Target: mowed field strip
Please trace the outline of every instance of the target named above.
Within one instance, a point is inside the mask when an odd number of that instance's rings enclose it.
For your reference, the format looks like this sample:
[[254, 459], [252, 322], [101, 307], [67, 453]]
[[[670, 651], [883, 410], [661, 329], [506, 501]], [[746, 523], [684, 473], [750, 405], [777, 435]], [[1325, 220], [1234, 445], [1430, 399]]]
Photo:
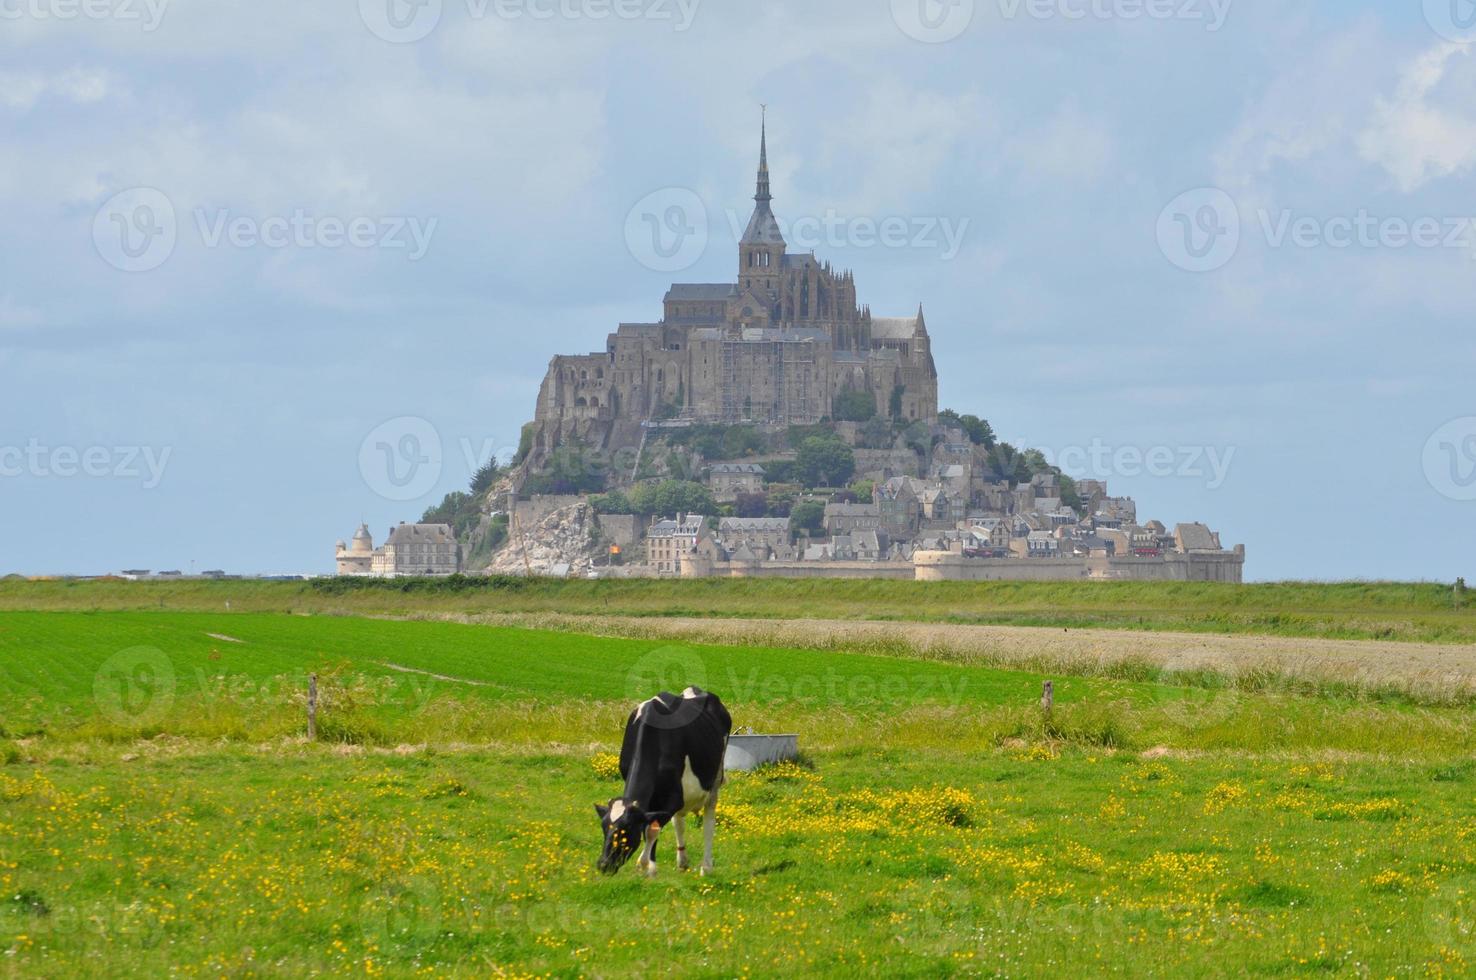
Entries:
[[520, 626], [624, 637], [658, 638], [701, 643], [736, 643], [832, 650], [891, 649], [954, 662], [1042, 667], [1057, 666], [1069, 672], [1087, 672], [1107, 665], [1140, 664], [1175, 672], [1212, 672], [1232, 675], [1269, 670], [1286, 677], [1372, 687], [1395, 686], [1435, 697], [1476, 693], [1476, 644], [1453, 644], [1045, 627], [1025, 627], [841, 620], [704, 619], [542, 614], [446, 616], [453, 621]]

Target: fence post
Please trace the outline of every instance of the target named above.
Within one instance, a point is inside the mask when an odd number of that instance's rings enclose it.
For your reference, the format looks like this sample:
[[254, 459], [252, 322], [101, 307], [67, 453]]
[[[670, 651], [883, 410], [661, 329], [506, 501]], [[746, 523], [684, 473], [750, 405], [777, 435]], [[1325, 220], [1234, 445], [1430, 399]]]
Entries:
[[1042, 696], [1040, 702], [1043, 710], [1046, 715], [1050, 714], [1053, 708], [1053, 681], [1045, 679], [1044, 683]]
[[316, 740], [316, 719], [318, 699], [317, 682], [317, 675], [315, 673], [310, 675], [308, 690], [307, 709], [307, 736], [309, 740]]

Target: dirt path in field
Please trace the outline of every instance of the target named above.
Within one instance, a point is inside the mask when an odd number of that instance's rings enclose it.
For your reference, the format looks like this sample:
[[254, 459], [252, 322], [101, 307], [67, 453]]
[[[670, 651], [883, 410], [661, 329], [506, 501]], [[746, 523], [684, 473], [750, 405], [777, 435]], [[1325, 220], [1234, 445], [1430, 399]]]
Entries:
[[468, 622], [553, 629], [605, 635], [726, 644], [861, 650], [865, 652], [913, 652], [963, 662], [1069, 667], [1086, 670], [1124, 661], [1141, 661], [1174, 671], [1210, 670], [1234, 675], [1258, 669], [1304, 679], [1339, 681], [1369, 687], [1392, 685], [1433, 696], [1476, 690], [1476, 645], [1444, 645], [1419, 643], [1089, 629], [831, 620], [794, 620], [662, 618], [544, 614], [511, 614], [452, 617]]
[[460, 678], [420, 669], [412, 668], [393, 663], [383, 662], [378, 665], [393, 671], [423, 676], [442, 681], [480, 687], [492, 686], [484, 681]]

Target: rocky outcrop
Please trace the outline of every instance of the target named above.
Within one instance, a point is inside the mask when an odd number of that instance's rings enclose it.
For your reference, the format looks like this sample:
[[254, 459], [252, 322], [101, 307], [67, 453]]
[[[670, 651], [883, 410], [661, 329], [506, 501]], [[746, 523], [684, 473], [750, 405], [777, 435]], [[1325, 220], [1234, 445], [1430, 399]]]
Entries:
[[558, 576], [570, 575], [581, 576], [593, 568], [596, 558], [604, 555], [605, 547], [599, 535], [597, 517], [587, 502], [581, 501], [552, 511], [525, 526], [523, 522], [513, 521], [506, 545], [494, 555], [488, 571], [495, 574]]

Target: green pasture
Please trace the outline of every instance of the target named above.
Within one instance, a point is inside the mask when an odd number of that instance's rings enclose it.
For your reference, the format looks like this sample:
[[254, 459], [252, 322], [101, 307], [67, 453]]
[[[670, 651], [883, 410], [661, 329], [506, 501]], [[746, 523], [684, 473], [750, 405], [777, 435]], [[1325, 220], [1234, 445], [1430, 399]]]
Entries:
[[[1461, 976], [1476, 968], [1476, 728], [1468, 708], [1221, 683], [1162, 683], [1151, 677], [1055, 677], [1056, 706], [1042, 711], [1040, 674], [869, 653], [687, 645], [447, 623], [257, 612], [0, 612], [0, 976], [628, 976], [664, 969], [695, 976], [796, 975]], [[725, 697], [738, 725], [800, 734], [801, 761], [733, 777], [720, 802], [715, 875], [678, 872], [665, 840], [657, 880], [597, 875], [598, 829], [592, 805], [620, 792], [612, 768], [624, 714], [638, 697], [695, 680]], [[319, 740], [305, 740], [307, 678], [319, 676]]]

